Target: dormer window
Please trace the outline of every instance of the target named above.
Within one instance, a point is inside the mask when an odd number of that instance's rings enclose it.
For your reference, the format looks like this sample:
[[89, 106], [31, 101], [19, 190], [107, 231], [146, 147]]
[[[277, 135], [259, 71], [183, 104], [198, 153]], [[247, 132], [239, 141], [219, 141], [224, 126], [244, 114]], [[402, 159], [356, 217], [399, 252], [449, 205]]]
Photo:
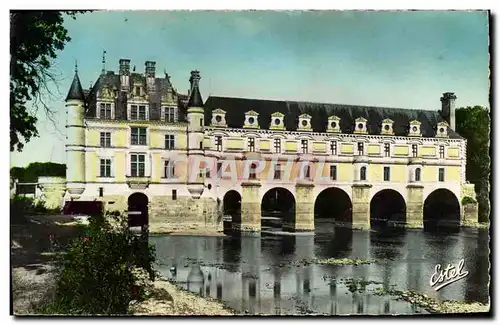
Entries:
[[147, 120], [147, 110], [145, 105], [131, 105], [130, 114], [130, 120]]
[[100, 103], [99, 106], [99, 118], [102, 119], [112, 119], [112, 104], [110, 103]]
[[174, 123], [172, 122], [176, 122], [177, 118], [176, 110], [177, 111], [176, 107], [164, 107], [163, 110], [163, 115], [164, 115], [162, 119], [167, 122]]
[[212, 118], [211, 125], [216, 126], [222, 127], [226, 127], [226, 121], [225, 116], [226, 112], [224, 110], [220, 109], [216, 109], [212, 111]]
[[279, 112], [276, 112], [271, 115], [271, 122], [270, 129], [275, 130], [284, 130], [285, 128], [283, 120], [284, 116], [285, 115]]
[[366, 124], [367, 120], [365, 118], [361, 117], [360, 117], [355, 120], [354, 131], [355, 134], [365, 134], [367, 133], [367, 129]]
[[382, 122], [381, 134], [384, 135], [392, 135], [394, 134], [393, 127], [393, 121], [390, 119], [384, 119]]
[[298, 130], [301, 131], [311, 131], [311, 116], [307, 114], [303, 114], [299, 116], [299, 121]]
[[448, 137], [448, 124], [445, 122], [440, 122], [437, 124], [436, 133], [436, 137]]
[[420, 131], [421, 122], [417, 121], [418, 120], [414, 120], [410, 122], [408, 135], [411, 136], [421, 136], [421, 129]]
[[328, 119], [327, 132], [339, 133], [340, 131], [340, 118], [336, 116], [330, 116]]
[[259, 128], [258, 121], [258, 113], [252, 110], [245, 113], [244, 129], [245, 128], [253, 128], [257, 129]]
[[136, 86], [135, 89], [135, 96], [140, 96], [141, 94], [141, 90], [139, 86]]

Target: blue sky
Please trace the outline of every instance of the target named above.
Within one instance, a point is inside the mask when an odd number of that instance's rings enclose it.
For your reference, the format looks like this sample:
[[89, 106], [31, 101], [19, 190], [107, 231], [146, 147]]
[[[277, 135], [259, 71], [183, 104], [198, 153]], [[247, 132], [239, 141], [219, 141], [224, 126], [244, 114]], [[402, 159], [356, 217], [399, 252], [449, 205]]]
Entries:
[[65, 124], [64, 99], [72, 79], [76, 59], [82, 85], [86, 88], [97, 79], [102, 67], [102, 50], [106, 49], [106, 69], [117, 71], [119, 58], [128, 58], [139, 73], [144, 71], [144, 61], [156, 60], [157, 74], [163, 74], [164, 68], [170, 75], [175, 88], [187, 93], [190, 70], [199, 69], [201, 74], [201, 90], [204, 100], [209, 94], [239, 97], [294, 100], [439, 110], [441, 93], [449, 91], [457, 93], [457, 106], [479, 105], [489, 106], [489, 77], [488, 24], [486, 12], [431, 12], [295, 11], [236, 12], [222, 11], [101, 11], [78, 16], [76, 20], [66, 19], [65, 24], [72, 39], [54, 62], [54, 71], [61, 76], [58, 97], [49, 103], [56, 113], [56, 127], [39, 111], [39, 138], [32, 139], [21, 153], [11, 153], [11, 166], [23, 166], [35, 161], [66, 162], [64, 150]]

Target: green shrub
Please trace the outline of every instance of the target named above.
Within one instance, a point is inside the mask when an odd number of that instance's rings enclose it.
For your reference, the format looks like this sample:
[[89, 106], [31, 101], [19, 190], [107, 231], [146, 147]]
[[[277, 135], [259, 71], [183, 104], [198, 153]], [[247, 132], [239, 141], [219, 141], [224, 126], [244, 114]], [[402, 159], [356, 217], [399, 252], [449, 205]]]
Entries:
[[39, 213], [44, 213], [48, 212], [48, 210], [45, 206], [45, 202], [41, 200], [38, 200], [35, 205], [34, 208], [34, 212]]
[[130, 232], [122, 217], [108, 216], [92, 217], [84, 236], [74, 240], [67, 252], [62, 258], [60, 271], [56, 287], [56, 291], [53, 301], [44, 307], [43, 312], [53, 314], [96, 314], [107, 315], [127, 313], [129, 304], [132, 300], [141, 300], [145, 298], [151, 281], [155, 279], [155, 272], [153, 266], [155, 259], [154, 248], [147, 243], [147, 238], [137, 236]]
[[477, 202], [474, 198], [467, 196], [466, 196], [462, 198], [462, 205], [471, 204], [477, 203]]

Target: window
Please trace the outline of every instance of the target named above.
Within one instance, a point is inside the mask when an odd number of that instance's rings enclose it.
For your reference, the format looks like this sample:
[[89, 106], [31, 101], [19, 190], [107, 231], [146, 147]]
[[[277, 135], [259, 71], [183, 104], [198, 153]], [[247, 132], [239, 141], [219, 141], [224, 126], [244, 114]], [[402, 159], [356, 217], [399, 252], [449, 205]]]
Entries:
[[165, 121], [168, 122], [175, 122], [175, 108], [173, 107], [165, 107]]
[[143, 105], [139, 106], [135, 105], [131, 105], [130, 118], [132, 120], [146, 120], [146, 106]]
[[253, 152], [255, 151], [255, 138], [249, 138], [248, 141], [248, 151]]
[[333, 165], [331, 165], [330, 168], [330, 179], [333, 180], [337, 180], [337, 166]]
[[414, 157], [418, 157], [418, 148], [417, 144], [412, 144], [412, 156]]
[[215, 139], [217, 151], [222, 151], [222, 136], [216, 136]]
[[134, 127], [132, 127], [131, 130], [131, 144], [134, 145], [146, 145], [147, 143], [146, 139], [147, 139], [146, 135], [147, 133], [146, 128]]
[[177, 191], [178, 190], [174, 189], [172, 191], [172, 200], [176, 200], [177, 198]]
[[174, 165], [171, 161], [167, 160], [165, 160], [164, 163], [164, 178], [172, 178], [175, 176], [175, 172]]
[[274, 173], [274, 179], [277, 180], [281, 179], [281, 165], [278, 163], [275, 164]]
[[100, 177], [111, 177], [111, 159], [100, 159]]
[[330, 147], [332, 155], [337, 155], [337, 142], [335, 141], [331, 141]]
[[390, 167], [384, 167], [384, 181], [390, 181]]
[[384, 149], [385, 157], [390, 157], [390, 143], [385, 143], [384, 145]]
[[203, 127], [203, 118], [201, 118], [200, 121], [200, 127]]
[[252, 163], [250, 166], [249, 175], [249, 179], [256, 179], [256, 167], [257, 167], [255, 163]]
[[308, 153], [308, 141], [306, 140], [301, 140], [302, 152], [304, 153]]
[[364, 165], [362, 168], [361, 166], [360, 173], [360, 179], [361, 181], [365, 181], [366, 179], [366, 168]]
[[281, 139], [277, 138], [274, 139], [274, 144], [275, 152], [277, 153], [281, 153]]
[[135, 96], [140, 96], [141, 94], [141, 90], [139, 86], [136, 86], [135, 89]]
[[415, 180], [416, 182], [420, 182], [421, 178], [421, 170], [420, 168], [416, 168], [415, 173]]
[[202, 150], [203, 150], [203, 141], [200, 141], [199, 144], [199, 149]]
[[218, 162], [217, 165], [217, 177], [220, 178], [221, 178], [222, 172], [222, 162]]
[[103, 187], [99, 187], [99, 197], [103, 197], [103, 193], [104, 189]]
[[358, 155], [364, 155], [364, 143], [362, 142], [358, 142]]
[[174, 135], [165, 135], [165, 149], [170, 150], [174, 149], [175, 144], [175, 140]]
[[132, 154], [131, 157], [131, 176], [134, 177], [144, 177], [145, 175], [145, 154]]
[[109, 132], [101, 132], [100, 135], [100, 146], [103, 147], [111, 147], [111, 133]]
[[305, 179], [310, 179], [310, 167], [311, 166], [307, 165], [305, 166], [304, 167], [304, 175]]
[[199, 177], [202, 178], [205, 176], [205, 170], [201, 168], [200, 167], [199, 173]]
[[206, 168], [205, 172], [206, 178], [210, 178], [211, 177], [211, 173], [209, 172], [211, 172], [210, 168]]
[[439, 148], [439, 156], [441, 159], [445, 158], [445, 149], [444, 145], [440, 145]]
[[440, 182], [444, 182], [445, 178], [445, 172], [444, 168], [439, 168], [439, 180]]
[[100, 118], [103, 119], [111, 119], [111, 104], [109, 103], [101, 103], [100, 106]]

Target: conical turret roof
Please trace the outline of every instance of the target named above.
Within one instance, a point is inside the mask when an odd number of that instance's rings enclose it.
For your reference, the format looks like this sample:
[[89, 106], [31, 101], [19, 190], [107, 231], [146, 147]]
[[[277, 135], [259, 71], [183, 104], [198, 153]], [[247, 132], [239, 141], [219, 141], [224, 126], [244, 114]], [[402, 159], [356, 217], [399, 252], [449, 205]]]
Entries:
[[77, 71], [75, 71], [75, 74], [66, 99], [66, 101], [71, 100], [85, 100], [85, 98], [83, 90]]

